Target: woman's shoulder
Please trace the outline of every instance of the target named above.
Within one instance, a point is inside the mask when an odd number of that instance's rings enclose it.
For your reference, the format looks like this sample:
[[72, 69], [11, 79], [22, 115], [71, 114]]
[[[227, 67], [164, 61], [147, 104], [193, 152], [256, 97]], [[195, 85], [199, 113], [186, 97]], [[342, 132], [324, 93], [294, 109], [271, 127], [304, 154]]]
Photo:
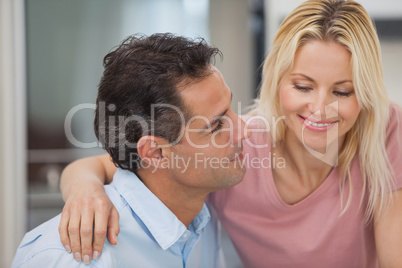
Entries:
[[387, 134], [385, 144], [386, 149], [390, 166], [392, 168], [392, 172], [394, 177], [396, 186], [395, 189], [399, 189], [402, 188], [402, 164], [401, 166], [402, 160], [402, 108], [396, 104], [391, 104], [390, 106], [389, 123], [388, 121]]
[[256, 114], [249, 114], [245, 115], [240, 116], [247, 126], [251, 134], [249, 138], [244, 143], [249, 145], [253, 145], [259, 148], [266, 147], [264, 148], [270, 147], [271, 142], [270, 129], [269, 121], [263, 116]]
[[398, 104], [394, 102], [391, 102], [389, 106], [390, 112], [390, 114], [399, 114], [400, 117], [402, 114], [402, 106], [401, 106]]
[[390, 122], [395, 121], [399, 121], [399, 123], [401, 123], [402, 115], [402, 108], [399, 104], [392, 102], [389, 106]]
[[402, 107], [395, 103], [391, 103], [389, 109], [389, 119], [387, 129], [387, 139], [393, 137], [397, 138], [402, 139]]

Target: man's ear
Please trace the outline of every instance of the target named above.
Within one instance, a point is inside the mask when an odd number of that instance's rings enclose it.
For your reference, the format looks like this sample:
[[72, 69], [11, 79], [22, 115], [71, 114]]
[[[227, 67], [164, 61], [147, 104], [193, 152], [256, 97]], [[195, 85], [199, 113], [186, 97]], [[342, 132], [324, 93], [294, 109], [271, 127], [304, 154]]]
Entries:
[[164, 156], [163, 155], [162, 148], [165, 143], [166, 143], [165, 139], [153, 136], [144, 136], [139, 139], [139, 140], [137, 144], [137, 148], [138, 154], [142, 161], [148, 162], [146, 163], [153, 166], [155, 165], [159, 165], [160, 162]]

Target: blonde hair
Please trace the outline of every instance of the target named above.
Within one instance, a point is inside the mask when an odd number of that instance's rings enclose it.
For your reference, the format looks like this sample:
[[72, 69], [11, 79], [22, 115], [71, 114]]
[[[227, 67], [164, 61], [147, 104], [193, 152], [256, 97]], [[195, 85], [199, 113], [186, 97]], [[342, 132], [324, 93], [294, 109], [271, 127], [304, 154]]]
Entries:
[[[292, 69], [296, 52], [305, 43], [311, 40], [332, 41], [343, 45], [351, 53], [351, 64], [355, 92], [361, 111], [355, 124], [347, 134], [343, 147], [339, 153], [338, 164], [341, 177], [340, 184], [341, 200], [346, 181], [350, 187], [348, 200], [342, 212], [346, 211], [350, 204], [352, 193], [350, 174], [350, 167], [354, 156], [358, 153], [364, 187], [361, 202], [368, 188], [368, 202], [366, 212], [366, 221], [372, 217], [378, 203], [381, 211], [385, 203], [385, 196], [391, 190], [392, 180], [387, 154], [385, 148], [386, 131], [389, 115], [389, 101], [384, 84], [382, 62], [379, 41], [375, 28], [366, 10], [357, 2], [350, 0], [309, 0], [297, 7], [282, 23], [274, 40], [272, 49], [264, 62], [262, 87], [257, 105], [257, 111], [269, 120], [280, 116], [280, 101], [278, 92], [280, 82]], [[282, 120], [276, 123], [276, 132], [271, 132], [273, 142], [281, 140], [286, 130], [286, 124]]]

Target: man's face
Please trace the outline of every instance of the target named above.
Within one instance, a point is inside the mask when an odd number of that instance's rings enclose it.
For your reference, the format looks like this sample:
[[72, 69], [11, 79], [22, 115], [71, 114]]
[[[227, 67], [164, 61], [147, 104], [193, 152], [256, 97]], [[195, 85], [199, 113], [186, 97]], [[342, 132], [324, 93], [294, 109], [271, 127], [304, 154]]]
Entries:
[[199, 190], [205, 192], [210, 192], [230, 187], [236, 185], [243, 179], [245, 172], [245, 168], [241, 162], [243, 157], [242, 152], [242, 140], [248, 137], [248, 132], [245, 123], [232, 111], [230, 107], [232, 95], [221, 74], [215, 67], [211, 66], [213, 73], [201, 81], [186, 86], [181, 89], [181, 94], [187, 107], [189, 107], [192, 117], [188, 122], [185, 128], [182, 140], [179, 144], [173, 146], [169, 149], [171, 154], [169, 158], [176, 157], [169, 160], [176, 164], [170, 170], [173, 178], [181, 185]]

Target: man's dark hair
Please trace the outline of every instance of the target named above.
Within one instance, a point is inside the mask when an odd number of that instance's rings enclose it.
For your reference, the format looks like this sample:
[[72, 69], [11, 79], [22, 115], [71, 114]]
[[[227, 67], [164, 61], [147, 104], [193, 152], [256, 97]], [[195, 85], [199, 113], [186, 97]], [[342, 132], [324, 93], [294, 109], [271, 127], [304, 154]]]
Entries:
[[[179, 87], [199, 81], [211, 74], [210, 65], [217, 54], [221, 55], [220, 51], [216, 48], [209, 46], [204, 39], [190, 39], [167, 33], [148, 36], [133, 35], [127, 38], [113, 51], [106, 55], [104, 59], [104, 72], [99, 85], [94, 124], [96, 136], [117, 166], [135, 172], [139, 167], [139, 158], [136, 146], [138, 141], [142, 136], [151, 135], [164, 138], [172, 144], [179, 142], [183, 127], [186, 121], [191, 115], [183, 100], [179, 91]], [[182, 117], [178, 112], [178, 110], [182, 112]], [[177, 111], [171, 107], [177, 107]]]

